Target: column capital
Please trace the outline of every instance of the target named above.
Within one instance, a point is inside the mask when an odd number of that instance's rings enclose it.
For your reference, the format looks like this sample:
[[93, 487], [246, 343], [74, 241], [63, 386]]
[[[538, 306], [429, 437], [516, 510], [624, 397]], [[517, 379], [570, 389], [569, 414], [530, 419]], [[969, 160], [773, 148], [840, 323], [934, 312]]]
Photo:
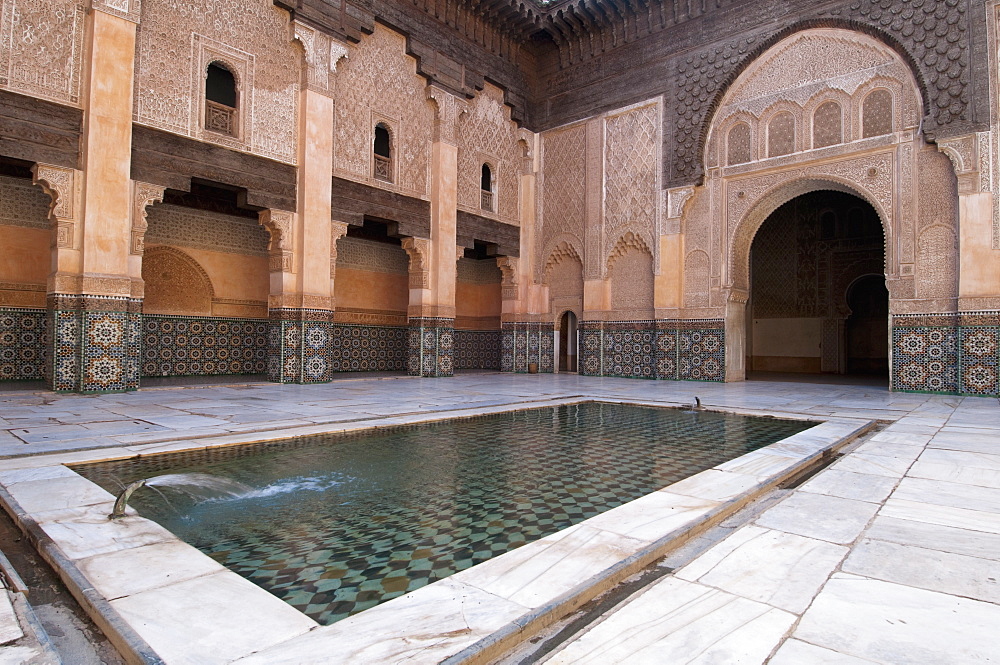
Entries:
[[332, 96], [332, 91], [337, 65], [341, 58], [347, 58], [349, 54], [348, 46], [332, 38], [327, 34], [299, 21], [293, 21], [292, 25], [293, 39], [301, 44], [304, 50], [303, 87], [327, 96]]
[[426, 91], [427, 98], [435, 103], [436, 114], [433, 140], [455, 146], [457, 145], [457, 124], [459, 116], [465, 111], [465, 102], [448, 92], [435, 86], [427, 86]]
[[90, 5], [90, 9], [121, 18], [136, 24], [140, 23], [141, 11], [141, 4], [142, 0], [91, 0]]

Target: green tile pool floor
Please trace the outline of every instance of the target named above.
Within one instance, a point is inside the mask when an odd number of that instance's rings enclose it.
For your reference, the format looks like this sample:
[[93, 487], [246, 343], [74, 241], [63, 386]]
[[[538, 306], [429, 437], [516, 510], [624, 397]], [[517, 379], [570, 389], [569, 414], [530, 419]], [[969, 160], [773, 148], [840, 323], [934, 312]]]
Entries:
[[261, 586], [322, 624], [329, 624], [582, 521], [713, 466], [811, 427], [809, 422], [588, 402], [580, 404], [398, 428], [360, 435], [324, 435], [262, 445], [244, 446], [77, 467], [78, 472], [117, 494], [120, 483], [170, 473], [206, 473], [241, 482], [251, 489], [235, 496], [206, 495], [197, 499], [167, 488], [141, 488], [131, 499], [134, 507], [235, 572]]

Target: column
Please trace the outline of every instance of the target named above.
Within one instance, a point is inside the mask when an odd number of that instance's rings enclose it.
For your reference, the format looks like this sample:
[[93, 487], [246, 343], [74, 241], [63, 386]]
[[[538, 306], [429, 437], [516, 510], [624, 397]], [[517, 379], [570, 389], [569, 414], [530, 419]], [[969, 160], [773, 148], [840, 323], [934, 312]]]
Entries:
[[[432, 86], [427, 89], [427, 97], [435, 102], [436, 114], [434, 140], [431, 146], [430, 191], [431, 222], [430, 239], [407, 239], [403, 245], [411, 257], [411, 275], [409, 317], [408, 374], [420, 376], [452, 376], [454, 369], [454, 337], [455, 295], [457, 272], [457, 164], [458, 150], [455, 132], [460, 101], [449, 93]], [[414, 283], [415, 264], [421, 276], [419, 285]], [[414, 259], [419, 251], [418, 264]]]
[[48, 385], [54, 391], [96, 393], [135, 390], [139, 384], [142, 282], [131, 275], [130, 262], [132, 199], [130, 172], [135, 40], [138, 20], [138, 2], [114, 2], [113, 6], [101, 0], [94, 0], [89, 14], [84, 51], [85, 85], [81, 96], [84, 113], [82, 140], [82, 171], [65, 170], [61, 174], [43, 164], [36, 167], [35, 178], [56, 194], [53, 212], [57, 225], [48, 295], [52, 336], [47, 371]]

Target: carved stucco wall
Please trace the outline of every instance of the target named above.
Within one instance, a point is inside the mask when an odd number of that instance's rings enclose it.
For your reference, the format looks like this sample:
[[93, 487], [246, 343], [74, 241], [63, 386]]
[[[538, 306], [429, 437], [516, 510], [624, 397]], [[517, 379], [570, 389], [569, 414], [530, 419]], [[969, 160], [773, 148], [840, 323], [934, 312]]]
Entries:
[[41, 187], [33, 185], [30, 180], [5, 176], [0, 176], [0, 225], [42, 229], [49, 229], [51, 225], [49, 218], [49, 212], [52, 202], [51, 197], [43, 191]]
[[585, 125], [579, 124], [568, 128], [553, 130], [542, 135], [541, 176], [539, 180], [540, 217], [537, 231], [539, 253], [536, 259], [539, 279], [544, 267], [558, 244], [570, 246], [582, 262], [586, 227], [586, 194], [587, 134]]
[[142, 277], [145, 283], [144, 312], [152, 314], [174, 314], [207, 315], [212, 313], [212, 304], [214, 293], [210, 278], [201, 266], [191, 257], [180, 250], [171, 247], [158, 246], [147, 249], [143, 258]]
[[[405, 37], [377, 23], [375, 31], [350, 48], [347, 57], [338, 63], [335, 86], [334, 167], [335, 175], [348, 179], [420, 197], [428, 196], [429, 147], [433, 138], [434, 110], [426, 95], [426, 81], [416, 73], [416, 61], [406, 54], [406, 41]], [[394, 183], [387, 183], [372, 177], [374, 126], [380, 122], [385, 123], [391, 131]]]
[[[885, 31], [887, 38], [896, 41], [918, 64], [930, 105], [927, 111], [932, 120], [932, 129], [947, 130], [950, 124], [968, 125], [972, 121], [969, 94], [971, 48], [969, 24], [972, 13], [965, 2], [910, 2], [906, 0], [859, 0], [846, 7], [820, 11], [817, 15], [819, 21], [834, 24], [844, 21], [859, 21]], [[770, 39], [771, 27], [765, 27], [755, 34], [712, 45], [678, 60], [674, 86], [679, 103], [677, 111], [668, 118], [672, 149], [666, 168], [671, 185], [692, 184], [702, 176], [704, 140], [709, 128], [715, 124], [710, 115], [716, 110], [714, 104], [736, 72], [747, 65]]]
[[[509, 224], [519, 224], [518, 192], [521, 158], [517, 125], [510, 120], [510, 108], [503, 103], [503, 90], [487, 83], [482, 91], [470, 102], [459, 118], [458, 127], [459, 156], [458, 161], [458, 207], [473, 213], [491, 217], [496, 217]], [[481, 189], [481, 167], [484, 162], [490, 164], [496, 181], [495, 190], [498, 199], [495, 214], [481, 209], [480, 193]]]
[[0, 88], [53, 101], [74, 105], [80, 102], [84, 22], [88, 2], [84, 0], [3, 0], [0, 6]]
[[149, 207], [147, 215], [148, 227], [145, 238], [146, 244], [160, 244], [260, 257], [268, 255], [268, 232], [256, 219], [239, 217], [167, 204], [157, 204]]
[[551, 305], [550, 312], [556, 318], [568, 309], [572, 310], [579, 316], [582, 312], [584, 282], [583, 281], [583, 266], [579, 257], [565, 246], [555, 252], [550, 263], [546, 268], [544, 274], [545, 282], [549, 288], [549, 296]]
[[612, 311], [608, 316], [615, 320], [649, 320], [653, 318], [654, 293], [653, 258], [648, 249], [639, 242], [633, 241], [620, 242], [609, 262], [608, 276], [610, 289], [610, 303]]
[[658, 245], [654, 240], [658, 217], [660, 121], [661, 110], [656, 100], [605, 117], [604, 173], [604, 256], [608, 255], [620, 237], [629, 231], [642, 239], [648, 248], [653, 248], [654, 259]]
[[[939, 193], [932, 205], [953, 229], [957, 219], [956, 197], [941, 190], [953, 186], [954, 178], [941, 169], [932, 147], [926, 145], [917, 130], [922, 110], [915, 80], [897, 54], [867, 36], [842, 30], [820, 29], [795, 34], [766, 52], [738, 78], [718, 109], [705, 157], [709, 176], [685, 214], [685, 307], [704, 307], [707, 301], [721, 316], [728, 286], [743, 291], [747, 287], [750, 246], [757, 228], [780, 204], [809, 191], [832, 189], [860, 196], [875, 207], [886, 228], [886, 273], [897, 311], [930, 306], [915, 303], [913, 274], [916, 270], [917, 221], [926, 203], [916, 195], [924, 180], [936, 180], [929, 190]], [[891, 118], [879, 118], [879, 123], [891, 133], [865, 139], [862, 124], [866, 97], [880, 88], [892, 95]], [[843, 143], [831, 145], [821, 139], [813, 149], [815, 111], [831, 101], [840, 105]], [[793, 154], [767, 158], [769, 121], [782, 113], [790, 113], [794, 119]], [[751, 162], [729, 166], [726, 162], [728, 130], [740, 122], [751, 126]], [[790, 61], [807, 73], [801, 81], [788, 73]], [[939, 274], [931, 281], [952, 280]], [[705, 256], [711, 261], [706, 277]], [[948, 289], [935, 286], [934, 293]]]
[[[296, 161], [296, 112], [300, 75], [300, 55], [291, 38], [288, 15], [268, 0], [159, 0], [143, 3], [136, 45], [136, 76], [134, 118], [138, 123], [288, 163]], [[239, 100], [239, 137], [230, 137], [204, 130], [204, 85], [207, 66], [214, 61], [221, 61], [233, 72], [237, 80]]]

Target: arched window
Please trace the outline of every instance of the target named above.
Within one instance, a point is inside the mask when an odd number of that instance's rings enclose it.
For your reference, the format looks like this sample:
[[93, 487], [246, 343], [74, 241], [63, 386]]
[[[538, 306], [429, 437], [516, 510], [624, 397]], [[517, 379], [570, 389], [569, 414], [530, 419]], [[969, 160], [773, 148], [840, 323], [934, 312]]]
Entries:
[[794, 151], [794, 118], [791, 113], [785, 112], [781, 112], [774, 116], [768, 124], [768, 156], [771, 157], [790, 154]]
[[749, 125], [745, 123], [738, 123], [731, 128], [728, 134], [727, 141], [727, 164], [732, 165], [745, 163], [750, 161], [751, 133]]
[[494, 192], [493, 188], [494, 184], [492, 169], [488, 164], [484, 163], [481, 170], [481, 209], [492, 212], [495, 210]]
[[893, 129], [893, 104], [892, 95], [887, 89], [877, 89], [869, 94], [864, 100], [862, 107], [862, 118], [863, 138], [879, 136], [891, 133]]
[[231, 136], [237, 136], [238, 127], [237, 122], [238, 93], [235, 77], [228, 67], [218, 62], [213, 62], [207, 67], [205, 90], [205, 129]]
[[388, 182], [393, 182], [392, 171], [392, 154], [391, 135], [387, 126], [383, 123], [379, 123], [375, 126], [373, 146], [374, 160], [373, 173], [375, 178], [381, 180]]
[[816, 110], [813, 117], [813, 148], [819, 148], [839, 144], [843, 142], [842, 129], [842, 110], [840, 104], [834, 101], [827, 101], [819, 106]]

